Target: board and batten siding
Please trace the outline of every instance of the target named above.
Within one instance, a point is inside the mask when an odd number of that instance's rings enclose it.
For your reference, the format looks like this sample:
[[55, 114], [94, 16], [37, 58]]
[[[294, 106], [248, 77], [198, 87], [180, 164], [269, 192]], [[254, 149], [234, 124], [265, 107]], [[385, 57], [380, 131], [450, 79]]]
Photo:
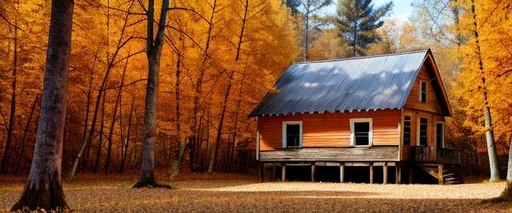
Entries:
[[258, 123], [260, 142], [259, 147], [261, 151], [268, 151], [282, 148], [282, 125], [283, 121], [302, 121], [303, 129], [303, 147], [350, 147], [350, 119], [355, 118], [373, 118], [373, 146], [386, 145], [399, 145], [400, 139], [400, 132], [399, 127], [401, 110], [377, 110], [379, 111], [361, 112], [353, 112], [316, 114], [311, 114], [263, 117], [258, 117]]
[[[432, 84], [435, 79], [434, 75], [432, 75], [428, 72], [426, 64], [424, 64], [421, 69], [414, 83], [404, 108], [410, 108], [435, 113], [441, 113], [442, 111], [440, 107], [436, 96], [436, 92]], [[420, 82], [422, 81], [427, 82], [427, 102], [425, 103], [420, 102]]]

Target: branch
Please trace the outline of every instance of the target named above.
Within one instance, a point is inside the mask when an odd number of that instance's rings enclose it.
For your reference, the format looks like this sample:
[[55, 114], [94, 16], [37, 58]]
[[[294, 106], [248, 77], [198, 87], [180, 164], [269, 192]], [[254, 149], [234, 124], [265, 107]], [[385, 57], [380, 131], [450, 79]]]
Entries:
[[117, 11], [123, 12], [128, 14], [129, 15], [141, 15], [146, 16], [146, 13], [141, 13], [133, 12], [125, 10], [124, 10], [117, 8], [111, 7], [107, 7], [105, 8], [111, 9]]
[[204, 17], [196, 11], [195, 10], [190, 8], [176, 7], [171, 7], [167, 9], [167, 11], [174, 10], [182, 10], [191, 12], [197, 15], [198, 16], [207, 23], [210, 24], [210, 22]]
[[19, 30], [23, 31], [23, 29], [19, 28], [19, 27], [12, 23], [0, 13], [0, 18], [4, 20], [7, 24]]
[[118, 86], [106, 88], [103, 89], [103, 91], [115, 89], [124, 88], [130, 86], [139, 82], [146, 81], [147, 81], [147, 78], [142, 78], [144, 79], [139, 79], [127, 84], [125, 84], [122, 86]]
[[207, 55], [207, 57], [211, 58], [211, 56], [209, 56], [207, 52], [189, 35], [185, 32], [180, 29], [176, 28], [172, 26], [167, 25], [166, 27], [170, 29], [174, 30], [182, 34], [183, 35], [184, 35], [188, 38], [199, 48]]
[[117, 61], [116, 61], [111, 65], [112, 67], [121, 62], [132, 57], [133, 56], [137, 55], [141, 53], [145, 53], [146, 51], [144, 50], [140, 50], [142, 51], [138, 51], [134, 53], [132, 53], [122, 58]]

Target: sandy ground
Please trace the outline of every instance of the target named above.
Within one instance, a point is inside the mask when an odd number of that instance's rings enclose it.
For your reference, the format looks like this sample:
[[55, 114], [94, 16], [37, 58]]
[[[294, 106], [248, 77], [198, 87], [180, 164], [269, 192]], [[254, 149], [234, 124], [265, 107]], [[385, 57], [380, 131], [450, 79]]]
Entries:
[[[129, 187], [135, 181], [127, 180], [101, 180], [87, 179], [64, 184], [64, 189], [68, 203], [72, 210], [76, 212], [512, 212], [512, 203], [491, 204], [480, 204], [481, 199], [491, 198], [499, 195], [504, 187], [505, 183], [480, 183], [456, 185], [397, 185], [334, 183], [288, 182], [256, 183], [254, 179], [214, 180], [183, 180], [171, 182], [174, 190], [160, 189], [134, 189]], [[0, 181], [0, 211], [7, 211], [20, 195], [24, 183], [17, 181], [5, 181]]]

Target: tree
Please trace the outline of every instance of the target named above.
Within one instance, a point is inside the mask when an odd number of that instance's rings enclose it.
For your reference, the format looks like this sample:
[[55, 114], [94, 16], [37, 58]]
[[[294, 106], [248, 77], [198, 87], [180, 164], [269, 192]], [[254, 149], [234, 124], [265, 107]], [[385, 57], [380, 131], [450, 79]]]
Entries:
[[162, 0], [161, 9], [156, 36], [154, 38], [154, 23], [155, 19], [154, 14], [154, 0], [149, 0], [148, 8], [142, 8], [146, 11], [147, 23], [146, 52], [148, 63], [148, 79], [146, 89], [146, 95], [144, 121], [144, 131], [141, 172], [139, 181], [133, 186], [137, 188], [149, 186], [171, 188], [169, 185], [160, 184], [156, 182], [154, 173], [155, 161], [154, 157], [157, 125], [156, 119], [157, 113], [157, 99], [159, 79], [159, 75], [160, 61], [162, 50], [164, 43], [167, 12], [169, 5], [169, 0]]
[[66, 115], [67, 94], [68, 90], [67, 85], [70, 53], [71, 49], [71, 36], [73, 21], [73, 11], [74, 1], [70, 0], [52, 0], [50, 28], [46, 63], [46, 67], [42, 100], [34, 155], [29, 176], [21, 197], [19, 201], [15, 203], [11, 210], [14, 211], [22, 210], [26, 207], [30, 210], [43, 209], [47, 211], [68, 209], [63, 192], [61, 181], [61, 171], [62, 151], [64, 127]]
[[312, 19], [313, 14], [323, 8], [332, 4], [334, 2], [331, 0], [303, 0], [299, 3], [302, 7], [303, 22], [304, 26], [303, 39], [303, 60], [306, 61], [308, 60], [308, 54], [309, 48], [311, 44], [310, 34], [313, 28]]
[[361, 55], [365, 55], [365, 51], [370, 44], [380, 42], [381, 40], [380, 36], [377, 34], [376, 30], [384, 24], [383, 17], [387, 15], [391, 10], [393, 6], [392, 2], [387, 3], [381, 7], [374, 9], [372, 2], [372, 0], [339, 0], [338, 5], [337, 12], [336, 25], [342, 38], [344, 38], [347, 44], [352, 47], [352, 51], [347, 53], [350, 57]]

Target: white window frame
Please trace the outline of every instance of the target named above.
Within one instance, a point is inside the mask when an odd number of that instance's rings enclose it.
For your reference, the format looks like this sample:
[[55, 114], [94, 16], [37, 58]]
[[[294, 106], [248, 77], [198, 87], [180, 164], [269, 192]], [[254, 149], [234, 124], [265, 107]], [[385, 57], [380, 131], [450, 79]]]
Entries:
[[287, 144], [287, 129], [286, 129], [288, 124], [299, 124], [300, 129], [299, 140], [299, 146], [297, 147], [289, 147], [292, 148], [302, 148], [303, 146], [303, 126], [302, 121], [283, 121], [282, 124], [282, 147], [284, 148], [288, 148], [286, 142]]
[[[428, 82], [426, 81], [420, 80], [419, 91], [419, 102], [423, 103], [426, 103], [428, 102]], [[426, 87], [425, 90], [425, 101], [423, 102], [422, 99], [422, 85], [424, 82]]]
[[[371, 118], [353, 118], [355, 119], [350, 119], [350, 144], [351, 146], [360, 147], [369, 147], [373, 145], [373, 119]], [[368, 122], [369, 124], [369, 141], [368, 145], [355, 145], [355, 138], [354, 127], [354, 123], [358, 123], [360, 122]]]
[[422, 118], [427, 119], [427, 142], [425, 146], [429, 147], [429, 137], [430, 139], [429, 131], [429, 127], [430, 119], [428, 117], [418, 116], [417, 119], [417, 137], [416, 146], [422, 146], [420, 142], [421, 124], [421, 120]]
[[437, 133], [438, 129], [437, 128], [437, 124], [441, 124], [442, 126], [443, 131], [441, 132], [442, 136], [441, 147], [437, 147], [438, 148], [444, 148], [445, 146], [445, 135], [444, 131], [445, 129], [445, 125], [443, 121], [436, 121], [435, 132], [436, 133], [435, 137], [435, 141], [436, 147], [437, 145]]

